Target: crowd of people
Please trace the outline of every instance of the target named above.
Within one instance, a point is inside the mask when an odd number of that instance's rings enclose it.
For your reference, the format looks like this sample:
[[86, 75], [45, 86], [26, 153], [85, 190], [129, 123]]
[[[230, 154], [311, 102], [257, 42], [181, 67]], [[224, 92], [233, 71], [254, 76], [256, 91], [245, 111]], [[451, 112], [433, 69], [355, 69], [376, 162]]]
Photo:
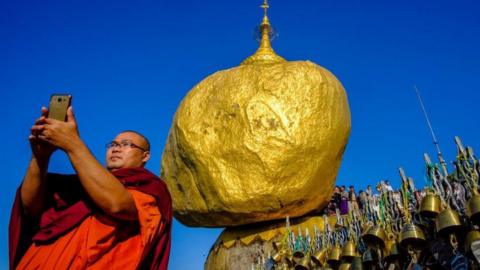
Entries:
[[336, 215], [338, 210], [340, 215], [345, 215], [349, 213], [349, 210], [359, 210], [363, 212], [364, 208], [368, 205], [376, 205], [370, 202], [377, 200], [380, 192], [383, 190], [385, 191], [392, 192], [395, 199], [401, 205], [401, 196], [399, 191], [395, 191], [388, 180], [383, 180], [376, 186], [375, 191], [369, 184], [365, 190], [361, 190], [357, 193], [354, 186], [350, 185], [347, 190], [346, 185], [335, 186], [333, 194], [331, 199], [328, 205], [325, 209], [325, 213], [328, 215]]

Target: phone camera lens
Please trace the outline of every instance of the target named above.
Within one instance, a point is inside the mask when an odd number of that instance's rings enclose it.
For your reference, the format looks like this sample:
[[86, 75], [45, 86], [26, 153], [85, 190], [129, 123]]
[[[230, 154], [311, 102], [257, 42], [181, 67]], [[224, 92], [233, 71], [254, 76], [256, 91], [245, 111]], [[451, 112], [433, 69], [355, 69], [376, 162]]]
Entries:
[[58, 98], [58, 102], [61, 102], [63, 100], [60, 98]]

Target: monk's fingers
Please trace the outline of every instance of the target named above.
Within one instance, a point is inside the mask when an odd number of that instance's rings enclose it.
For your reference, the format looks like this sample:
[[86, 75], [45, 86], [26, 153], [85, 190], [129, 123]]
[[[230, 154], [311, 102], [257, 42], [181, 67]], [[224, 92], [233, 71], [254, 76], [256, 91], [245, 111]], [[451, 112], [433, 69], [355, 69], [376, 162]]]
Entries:
[[48, 110], [47, 108], [43, 106], [41, 109], [41, 113], [42, 117], [46, 117], [44, 118], [48, 117]]
[[29, 141], [32, 145], [36, 143], [37, 139], [37, 137], [31, 134], [30, 134], [28, 138]]
[[30, 132], [31, 130], [31, 135], [36, 136], [37, 136], [45, 130], [45, 125], [35, 125], [31, 127]]
[[42, 133], [43, 134], [38, 135], [38, 139], [40, 139], [42, 141], [47, 142], [51, 142], [51, 138], [48, 136]]
[[44, 124], [40, 124], [38, 125], [34, 125], [31, 127], [31, 131], [34, 132], [34, 131], [36, 132], [40, 132], [46, 129], [46, 125]]
[[40, 116], [42, 117], [36, 119], [34, 123], [35, 125], [39, 125], [44, 124], [46, 123], [46, 119], [48, 119], [44, 116]]
[[56, 125], [64, 123], [64, 121], [60, 121], [52, 118], [45, 118], [44, 120], [46, 124], [52, 125]]

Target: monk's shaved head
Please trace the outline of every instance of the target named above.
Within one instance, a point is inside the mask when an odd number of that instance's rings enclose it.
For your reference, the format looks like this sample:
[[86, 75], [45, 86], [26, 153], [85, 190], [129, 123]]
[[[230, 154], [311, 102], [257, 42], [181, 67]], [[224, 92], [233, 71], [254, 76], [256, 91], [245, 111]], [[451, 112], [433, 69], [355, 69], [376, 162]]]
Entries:
[[132, 130], [125, 130], [121, 132], [120, 133], [120, 134], [125, 133], [131, 133], [136, 134], [139, 138], [140, 136], [141, 141], [139, 146], [140, 146], [144, 149], [148, 151], [150, 151], [150, 143], [148, 139], [144, 135], [139, 132]]

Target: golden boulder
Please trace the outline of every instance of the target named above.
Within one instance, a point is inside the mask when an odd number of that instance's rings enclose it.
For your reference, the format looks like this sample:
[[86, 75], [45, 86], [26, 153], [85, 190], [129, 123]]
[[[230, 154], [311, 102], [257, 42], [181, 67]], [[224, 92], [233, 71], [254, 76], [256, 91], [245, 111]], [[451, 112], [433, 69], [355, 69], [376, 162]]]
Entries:
[[187, 226], [229, 226], [301, 216], [324, 207], [331, 197], [335, 179], [350, 132], [350, 113], [346, 93], [340, 82], [327, 70], [309, 61], [297, 61], [289, 62], [274, 53], [270, 46], [269, 37], [270, 26], [266, 15], [261, 25], [262, 37], [260, 46], [256, 53], [244, 61], [240, 66], [214, 73], [195, 86], [182, 101], [174, 117], [162, 159], [162, 176], [166, 181], [172, 195], [175, 217]]

